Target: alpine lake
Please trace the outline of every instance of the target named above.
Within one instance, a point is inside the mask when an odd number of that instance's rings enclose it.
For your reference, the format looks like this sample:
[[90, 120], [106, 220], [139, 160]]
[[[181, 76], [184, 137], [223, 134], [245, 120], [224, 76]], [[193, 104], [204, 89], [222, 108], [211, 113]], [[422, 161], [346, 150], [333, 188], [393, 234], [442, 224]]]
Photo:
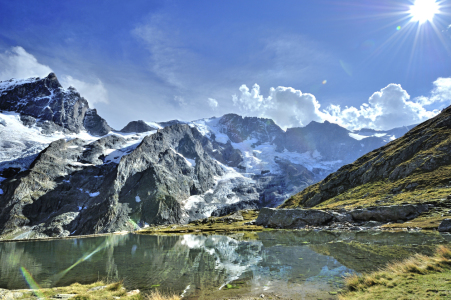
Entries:
[[[450, 243], [451, 235], [436, 232], [350, 231], [326, 231], [275, 230], [271, 231], [238, 233], [227, 235], [186, 234], [182, 235], [113, 234], [103, 236], [16, 242], [12, 241], [0, 242], [0, 288], [13, 289], [30, 288], [30, 280], [42, 287], [66, 286], [76, 282], [87, 284], [103, 279], [110, 281], [122, 280], [127, 290], [138, 289], [145, 293], [157, 288], [164, 293], [168, 292], [182, 295], [184, 299], [244, 299], [248, 297], [259, 297], [263, 294], [265, 298], [278, 297], [285, 299], [337, 299], [336, 293], [344, 286], [343, 275], [373, 271], [384, 266], [388, 262], [404, 259], [415, 253], [432, 254], [437, 245]], [[25, 269], [32, 278], [23, 275]]]

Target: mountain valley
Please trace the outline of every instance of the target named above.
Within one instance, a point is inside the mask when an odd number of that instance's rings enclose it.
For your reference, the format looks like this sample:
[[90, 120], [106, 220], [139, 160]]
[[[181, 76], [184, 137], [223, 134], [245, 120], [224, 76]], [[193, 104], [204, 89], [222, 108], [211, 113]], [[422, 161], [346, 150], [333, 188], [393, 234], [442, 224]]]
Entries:
[[386, 131], [362, 130], [350, 131], [336, 124], [312, 122], [305, 127], [282, 129], [270, 119], [240, 116], [232, 114], [189, 122], [174, 120], [167, 122], [132, 121], [120, 130], [113, 130], [74, 88], [63, 89], [54, 73], [46, 77], [0, 82], [0, 209], [0, 233], [6, 238], [58, 237], [139, 229], [150, 225], [181, 224], [212, 216], [222, 216], [243, 209], [256, 209], [281, 205], [286, 199], [323, 179], [344, 165], [351, 163], [364, 154], [382, 146], [406, 132], [412, 127], [404, 127]]

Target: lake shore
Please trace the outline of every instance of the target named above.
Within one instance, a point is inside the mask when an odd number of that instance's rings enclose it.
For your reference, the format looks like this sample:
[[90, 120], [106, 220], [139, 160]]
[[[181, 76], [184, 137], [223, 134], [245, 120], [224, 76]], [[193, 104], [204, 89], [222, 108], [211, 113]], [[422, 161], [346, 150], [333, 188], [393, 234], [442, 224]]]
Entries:
[[[158, 235], [163, 234], [231, 234], [239, 232], [243, 232], [252, 235], [252, 232], [268, 231], [280, 229], [295, 230], [315, 230], [338, 231], [363, 231], [368, 230], [375, 231], [418, 231], [422, 230], [431, 231], [437, 230], [441, 222], [450, 216], [447, 209], [437, 205], [409, 220], [399, 220], [396, 222], [387, 222], [367, 220], [354, 221], [352, 220], [344, 220], [339, 222], [331, 221], [324, 225], [285, 226], [282, 224], [268, 224], [267, 221], [259, 224], [257, 221], [260, 213], [258, 210], [246, 210], [240, 211], [221, 217], [211, 217], [190, 222], [189, 224], [176, 224], [149, 226], [132, 231], [126, 231], [85, 235], [78, 235], [58, 237], [45, 237], [25, 239], [15, 239], [8, 236], [0, 236], [0, 242], [9, 242], [32, 241], [64, 239], [73, 239], [95, 237], [111, 235], [121, 235], [130, 233]], [[324, 210], [325, 213], [337, 214], [334, 211]], [[313, 210], [306, 209], [305, 212], [314, 212], [322, 210]], [[272, 211], [285, 211], [276, 209]], [[262, 210], [269, 210], [265, 208]]]
[[391, 263], [381, 270], [367, 274], [350, 276], [345, 280], [347, 289], [344, 293], [340, 295], [340, 299], [346, 300], [363, 299], [437, 299], [451, 296], [451, 290], [450, 286], [451, 278], [451, 251], [449, 247], [439, 246], [433, 256], [428, 256], [417, 254], [400, 262]]

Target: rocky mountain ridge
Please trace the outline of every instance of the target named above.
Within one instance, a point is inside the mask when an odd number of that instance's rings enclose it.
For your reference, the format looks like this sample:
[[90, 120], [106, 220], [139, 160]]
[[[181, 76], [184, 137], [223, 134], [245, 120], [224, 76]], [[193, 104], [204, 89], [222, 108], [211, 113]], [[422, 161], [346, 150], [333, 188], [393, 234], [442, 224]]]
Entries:
[[78, 133], [83, 129], [94, 135], [101, 136], [106, 134], [113, 129], [107, 125], [105, 120], [98, 115], [95, 109], [90, 109], [87, 100], [82, 97], [73, 87], [69, 87], [67, 90], [63, 89], [54, 73], [50, 73], [46, 78], [31, 78], [24, 80], [14, 80], [4, 81], [0, 82], [0, 110], [12, 111], [44, 121], [50, 121], [59, 126], [72, 132]]
[[185, 122], [175, 120], [160, 123], [139, 121], [132, 121], [120, 131], [114, 131], [106, 123], [73, 88], [63, 89], [53, 73], [45, 78], [0, 82], [0, 146], [2, 150], [0, 157], [0, 234], [9, 238], [23, 238], [73, 235], [127, 230], [154, 224], [184, 223], [212, 215], [221, 216], [240, 209], [253, 209], [265, 206], [277, 206], [290, 196], [323, 178], [344, 164], [353, 160], [365, 152], [384, 144], [387, 138], [387, 132], [379, 132], [368, 137], [347, 130], [335, 124], [314, 122], [303, 128], [292, 128], [284, 131], [270, 119], [247, 117], [231, 114], [222, 117]]

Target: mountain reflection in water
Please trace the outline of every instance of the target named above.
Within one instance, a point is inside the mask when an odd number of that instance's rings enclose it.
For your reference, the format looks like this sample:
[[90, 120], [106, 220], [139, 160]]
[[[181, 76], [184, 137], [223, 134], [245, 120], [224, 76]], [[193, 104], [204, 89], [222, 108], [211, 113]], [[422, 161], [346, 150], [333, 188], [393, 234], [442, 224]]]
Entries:
[[254, 295], [267, 292], [296, 294], [303, 298], [309, 293], [335, 291], [342, 285], [342, 276], [349, 273], [375, 270], [390, 261], [405, 258], [416, 252], [431, 254], [437, 245], [449, 243], [449, 236], [436, 233], [400, 232], [330, 232], [298, 231], [271, 231], [252, 234], [238, 234], [226, 236], [208, 235], [155, 236], [134, 234], [124, 235], [113, 235], [91, 238], [22, 242], [0, 242], [0, 288], [16, 289], [28, 287], [20, 271], [21, 266], [26, 268], [41, 287], [64, 286], [75, 282], [90, 283], [103, 278], [110, 280], [124, 280], [124, 285], [129, 289], [149, 290], [154, 285], [160, 285], [160, 289], [182, 294], [189, 299], [212, 299], [236, 295]]

